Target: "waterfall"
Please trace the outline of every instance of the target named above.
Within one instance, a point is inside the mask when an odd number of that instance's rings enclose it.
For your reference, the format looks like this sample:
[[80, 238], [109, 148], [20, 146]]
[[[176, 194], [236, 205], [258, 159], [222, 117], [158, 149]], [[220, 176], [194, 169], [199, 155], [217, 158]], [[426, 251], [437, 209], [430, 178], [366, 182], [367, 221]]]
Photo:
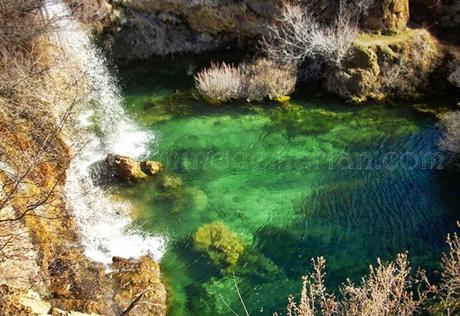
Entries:
[[78, 112], [78, 118], [72, 129], [78, 133], [78, 141], [85, 144], [82, 150], [72, 161], [68, 172], [65, 193], [80, 230], [81, 240], [87, 256], [94, 260], [108, 264], [113, 256], [128, 258], [149, 255], [158, 261], [161, 257], [165, 242], [163, 238], [142, 234], [131, 226], [130, 204], [114, 201], [109, 194], [95, 184], [91, 174], [91, 169], [94, 164], [104, 159], [109, 152], [134, 157], [139, 157], [147, 154], [148, 144], [154, 137], [139, 129], [126, 115], [123, 108], [123, 100], [116, 80], [111, 76], [102, 53], [96, 47], [87, 33], [83, 29], [79, 22], [73, 18], [67, 5], [60, 0], [46, 0], [44, 4], [44, 16], [56, 23], [56, 32], [52, 39], [63, 54], [81, 69], [88, 84], [92, 89], [87, 101]]

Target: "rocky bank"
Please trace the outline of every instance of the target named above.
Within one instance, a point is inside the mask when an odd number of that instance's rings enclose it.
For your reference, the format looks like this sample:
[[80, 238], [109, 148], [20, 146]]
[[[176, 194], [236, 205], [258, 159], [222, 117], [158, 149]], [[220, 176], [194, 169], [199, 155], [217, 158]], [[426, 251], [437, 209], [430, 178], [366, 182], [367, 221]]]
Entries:
[[[57, 126], [53, 115], [46, 110], [29, 112], [26, 107], [20, 116], [10, 116], [7, 111], [0, 111], [0, 138], [2, 142], [0, 177], [0, 184], [8, 186], [10, 174], [26, 174], [21, 184], [21, 190], [15, 198], [8, 200], [12, 218], [20, 214], [24, 208], [31, 207], [37, 201], [25, 202], [24, 196], [51, 196], [46, 201], [21, 220], [10, 223], [0, 223], [0, 242], [3, 259], [6, 253], [9, 257], [5, 260], [0, 261], [0, 315], [80, 315], [84, 314], [99, 315], [166, 315], [166, 290], [160, 279], [159, 265], [148, 257], [132, 260], [113, 258], [113, 263], [108, 267], [92, 261], [86, 257], [80, 244], [78, 230], [71, 211], [66, 204], [64, 193], [65, 175], [71, 158], [68, 146]], [[49, 137], [49, 131], [56, 131], [56, 137], [47, 144], [48, 148], [45, 152], [41, 145], [46, 137]], [[31, 164], [31, 159], [34, 155], [42, 157], [37, 164]], [[14, 243], [6, 242], [10, 236], [14, 236]]]
[[[357, 102], [373, 99], [381, 100], [386, 97], [399, 98], [413, 98], [441, 87], [449, 86], [447, 78], [459, 62], [458, 35], [460, 31], [460, 6], [458, 1], [404, 0], [375, 1], [367, 13], [361, 18], [360, 25], [362, 33], [357, 39], [342, 69], [332, 68], [325, 69], [323, 85], [328, 91]], [[121, 0], [105, 2], [102, 23], [96, 28], [99, 40], [118, 64], [126, 64], [133, 61], [146, 60], [153, 56], [180, 53], [197, 53], [229, 47], [243, 47], [254, 51], [259, 38], [268, 32], [267, 25], [276, 23], [283, 1], [279, 0], [245, 0], [241, 1], [223, 0], [198, 1], [182, 0]], [[313, 5], [321, 20], [326, 23], [332, 19], [337, 9], [337, 1], [316, 0]]]
[[[166, 290], [160, 279], [159, 265], [147, 257], [134, 260], [114, 258], [108, 274], [105, 266], [91, 261], [84, 255], [72, 215], [65, 202], [63, 188], [71, 154], [60, 132], [47, 156], [28, 176], [25, 192], [37, 194], [53, 187], [52, 202], [40, 207], [40, 216], [25, 217], [9, 229], [23, 232], [14, 244], [23, 247], [23, 257], [0, 263], [0, 310], [2, 315], [82, 315], [81, 313], [97, 315], [166, 315]], [[433, 88], [433, 79], [444, 78], [437, 85], [448, 85], [447, 76], [460, 62], [458, 43], [460, 30], [460, 5], [459, 1], [409, 0], [383, 0], [376, 3], [360, 22], [362, 30], [342, 68], [325, 69], [324, 87], [329, 91], [357, 102], [388, 97], [414, 97]], [[67, 0], [76, 13], [93, 30], [102, 45], [118, 64], [126, 64], [133, 61], [146, 60], [153, 56], [180, 53], [197, 53], [224, 48], [229, 45], [253, 48], [258, 38], [267, 33], [267, 24], [276, 23], [282, 0], [209, 0], [205, 1], [185, 0], [106, 0], [95, 2]], [[38, 117], [25, 111], [19, 119], [0, 111], [0, 136], [3, 146], [14, 153], [8, 157], [20, 157], [25, 148], [33, 154], [43, 140], [39, 135], [46, 135], [45, 130], [57, 128], [47, 109]], [[337, 8], [334, 1], [318, 0], [315, 5], [322, 20], [329, 21]], [[2, 158], [2, 162], [17, 172], [27, 167], [27, 160]], [[8, 175], [3, 165], [0, 172], [0, 181], [5, 182]], [[11, 212], [21, 208], [19, 199], [11, 207]]]

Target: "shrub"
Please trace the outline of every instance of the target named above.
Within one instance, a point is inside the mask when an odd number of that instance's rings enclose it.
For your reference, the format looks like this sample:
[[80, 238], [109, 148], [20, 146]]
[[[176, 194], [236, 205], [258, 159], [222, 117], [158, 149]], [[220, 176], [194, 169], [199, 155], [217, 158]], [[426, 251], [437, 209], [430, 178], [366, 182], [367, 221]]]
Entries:
[[313, 261], [313, 272], [304, 278], [301, 294], [300, 303], [296, 304], [292, 295], [289, 299], [288, 308], [288, 315], [305, 316], [323, 315], [328, 316], [340, 315], [355, 316], [392, 315], [413, 315], [428, 298], [428, 291], [417, 291], [417, 285], [425, 281], [425, 273], [419, 273], [415, 279], [410, 276], [410, 269], [407, 254], [398, 254], [395, 261], [384, 264], [379, 259], [377, 267], [370, 266], [370, 274], [362, 280], [361, 285], [355, 285], [349, 281], [341, 287], [342, 300], [337, 300], [335, 296], [328, 293], [325, 284], [325, 259], [321, 257]]
[[329, 294], [325, 286], [325, 259], [321, 257], [313, 260], [313, 272], [303, 278], [300, 302], [296, 303], [293, 296], [288, 297], [288, 316], [334, 316], [345, 315], [349, 316], [400, 315], [409, 316], [417, 313], [435, 315], [458, 315], [460, 311], [460, 236], [456, 233], [447, 237], [448, 250], [443, 256], [441, 262], [441, 277], [439, 285], [435, 286], [429, 284], [425, 272], [421, 271], [412, 276], [407, 254], [398, 254], [395, 260], [384, 265], [379, 258], [376, 267], [370, 266], [370, 272], [368, 276], [364, 277], [358, 286], [349, 281], [341, 287], [341, 300], [337, 299], [333, 294]]
[[407, 254], [398, 254], [395, 260], [384, 265], [379, 258], [377, 267], [370, 266], [370, 273], [367, 277], [363, 279], [361, 285], [355, 285], [350, 282], [343, 287], [342, 291], [345, 298], [342, 303], [342, 307], [346, 315], [352, 316], [371, 315], [412, 315], [421, 308], [422, 304], [426, 301], [428, 292], [415, 291], [417, 285], [425, 280], [425, 275], [422, 273], [413, 278], [409, 275], [411, 270], [408, 261]]
[[213, 263], [220, 268], [228, 268], [235, 265], [244, 251], [244, 244], [235, 233], [230, 230], [221, 222], [216, 221], [209, 224], [205, 224], [197, 230], [193, 237], [193, 244], [195, 249], [202, 252], [206, 252]]
[[290, 95], [294, 91], [296, 82], [296, 73], [293, 66], [282, 66], [266, 58], [261, 58], [252, 63], [244, 65], [243, 66], [245, 76], [244, 87], [244, 94], [247, 99], [260, 101], [267, 97], [273, 100], [278, 100]]
[[219, 104], [236, 99], [245, 99], [249, 101], [254, 100], [260, 101], [266, 98], [274, 100], [283, 100], [293, 92], [296, 84], [296, 72], [295, 67], [287, 65], [281, 65], [273, 61], [266, 58], [259, 58], [255, 62], [242, 64], [237, 67], [223, 63], [222, 65], [212, 64], [210, 68], [206, 69], [195, 75], [196, 89], [206, 100], [212, 104]]
[[442, 271], [441, 276], [442, 281], [439, 287], [438, 297], [440, 301], [440, 307], [444, 315], [456, 315], [460, 314], [460, 236], [456, 233], [452, 235], [448, 235], [447, 242], [449, 248], [448, 252], [443, 255], [441, 262]]
[[241, 92], [243, 76], [241, 70], [237, 67], [224, 63], [220, 65], [216, 64], [212, 64], [210, 68], [205, 69], [195, 75], [196, 88], [200, 94], [212, 104], [218, 104], [239, 98]]
[[306, 60], [310, 60], [328, 63], [340, 67], [342, 61], [347, 54], [358, 32], [358, 21], [363, 9], [367, 10], [371, 1], [358, 1], [358, 5], [351, 6], [348, 1], [342, 0], [339, 3], [339, 9], [334, 23], [327, 25], [320, 23], [317, 18], [312, 6], [293, 5], [286, 2], [284, 5], [277, 23], [269, 27], [269, 35], [261, 40], [260, 44], [266, 55], [280, 63], [298, 65], [302, 63]]

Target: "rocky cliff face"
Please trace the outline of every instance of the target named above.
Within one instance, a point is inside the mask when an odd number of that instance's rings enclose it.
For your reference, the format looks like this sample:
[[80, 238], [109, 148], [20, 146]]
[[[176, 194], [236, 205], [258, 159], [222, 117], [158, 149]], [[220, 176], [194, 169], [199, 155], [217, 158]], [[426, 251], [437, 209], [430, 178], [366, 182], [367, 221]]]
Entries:
[[458, 45], [460, 44], [460, 36], [457, 35], [460, 33], [460, 2], [453, 0], [445, 0], [441, 1], [437, 0], [411, 0], [410, 2], [411, 22], [420, 27], [427, 27], [435, 34], [442, 39]]
[[265, 33], [267, 24], [272, 22], [282, 0], [270, 0], [266, 1], [256, 0], [234, 1], [219, 0], [207, 1], [173, 0], [161, 0], [157, 1], [143, 0], [124, 0], [107, 4], [109, 21], [100, 37], [106, 48], [113, 53], [113, 57], [119, 62], [124, 63], [135, 60], [147, 59], [154, 55], [189, 52], [198, 53], [224, 47], [239, 40], [249, 41]]
[[[119, 62], [125, 62], [146, 59], [154, 55], [187, 52], [200, 52], [224, 47], [230, 43], [243, 42], [251, 44], [260, 36], [266, 34], [268, 24], [275, 22], [282, 6], [282, 0], [210, 0], [204, 1], [184, 0], [106, 0], [99, 2], [99, 9], [95, 10], [91, 4], [92, 11], [98, 11], [97, 20], [101, 21], [97, 27], [101, 40]], [[361, 26], [364, 31], [386, 35], [395, 34], [404, 31], [408, 23], [439, 30], [436, 35], [442, 38], [456, 40], [451, 31], [460, 30], [460, 5], [458, 1], [410, 0], [383, 0], [374, 2], [368, 13], [362, 17]], [[313, 5], [321, 20], [329, 21], [337, 10], [337, 1], [329, 0], [315, 0]], [[66, 0], [71, 3], [76, 0]]]
[[409, 0], [383, 0], [381, 1], [376, 1], [375, 3], [364, 16], [361, 24], [364, 30], [366, 30], [383, 34], [392, 34], [401, 32], [405, 29], [409, 20], [410, 13], [409, 12]]
[[329, 91], [356, 102], [361, 102], [370, 99], [382, 100], [386, 97], [403, 98], [413, 98], [418, 96], [420, 92], [427, 90], [430, 77], [443, 63], [445, 54], [444, 49], [439, 43], [428, 31], [421, 29], [412, 30], [408, 29], [396, 35], [389, 36], [381, 35], [361, 34], [356, 40], [348, 58], [344, 61], [342, 69], [332, 68], [326, 69], [326, 87]]
[[[107, 4], [107, 19], [105, 31], [101, 33], [101, 39], [108, 50], [112, 52], [115, 59], [123, 63], [135, 60], [146, 59], [154, 55], [162, 55], [171, 53], [192, 52], [200, 52], [224, 47], [232, 43], [241, 43], [254, 44], [258, 37], [266, 34], [268, 30], [267, 25], [275, 23], [283, 2], [279, 0], [217, 0], [201, 1], [179, 0], [121, 0]], [[409, 19], [409, 0], [385, 0], [375, 2], [368, 13], [363, 17], [361, 24], [364, 29], [370, 32], [386, 34], [398, 33], [404, 30]], [[315, 0], [314, 7], [322, 21], [330, 21], [338, 9], [336, 1], [324, 0]]]

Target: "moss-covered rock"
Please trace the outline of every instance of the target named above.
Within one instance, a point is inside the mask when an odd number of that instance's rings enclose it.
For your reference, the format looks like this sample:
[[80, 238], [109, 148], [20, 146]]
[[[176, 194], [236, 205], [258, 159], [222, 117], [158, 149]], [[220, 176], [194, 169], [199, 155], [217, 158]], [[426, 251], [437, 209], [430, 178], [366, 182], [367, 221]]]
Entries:
[[428, 90], [429, 77], [441, 66], [445, 54], [443, 46], [427, 31], [422, 29], [404, 31], [400, 34], [388, 36], [381, 35], [361, 34], [356, 40], [348, 58], [344, 61], [342, 69], [330, 68], [326, 71], [326, 87], [329, 91], [356, 102], [361, 102], [371, 99], [381, 100], [387, 97], [404, 98], [413, 98]]
[[221, 222], [216, 221], [202, 226], [196, 232], [193, 237], [193, 243], [194, 247], [197, 251], [204, 252], [208, 255], [211, 261], [217, 266], [224, 269], [234, 266], [238, 261], [238, 260], [245, 250], [245, 246], [243, 242], [236, 233], [233, 232]]

